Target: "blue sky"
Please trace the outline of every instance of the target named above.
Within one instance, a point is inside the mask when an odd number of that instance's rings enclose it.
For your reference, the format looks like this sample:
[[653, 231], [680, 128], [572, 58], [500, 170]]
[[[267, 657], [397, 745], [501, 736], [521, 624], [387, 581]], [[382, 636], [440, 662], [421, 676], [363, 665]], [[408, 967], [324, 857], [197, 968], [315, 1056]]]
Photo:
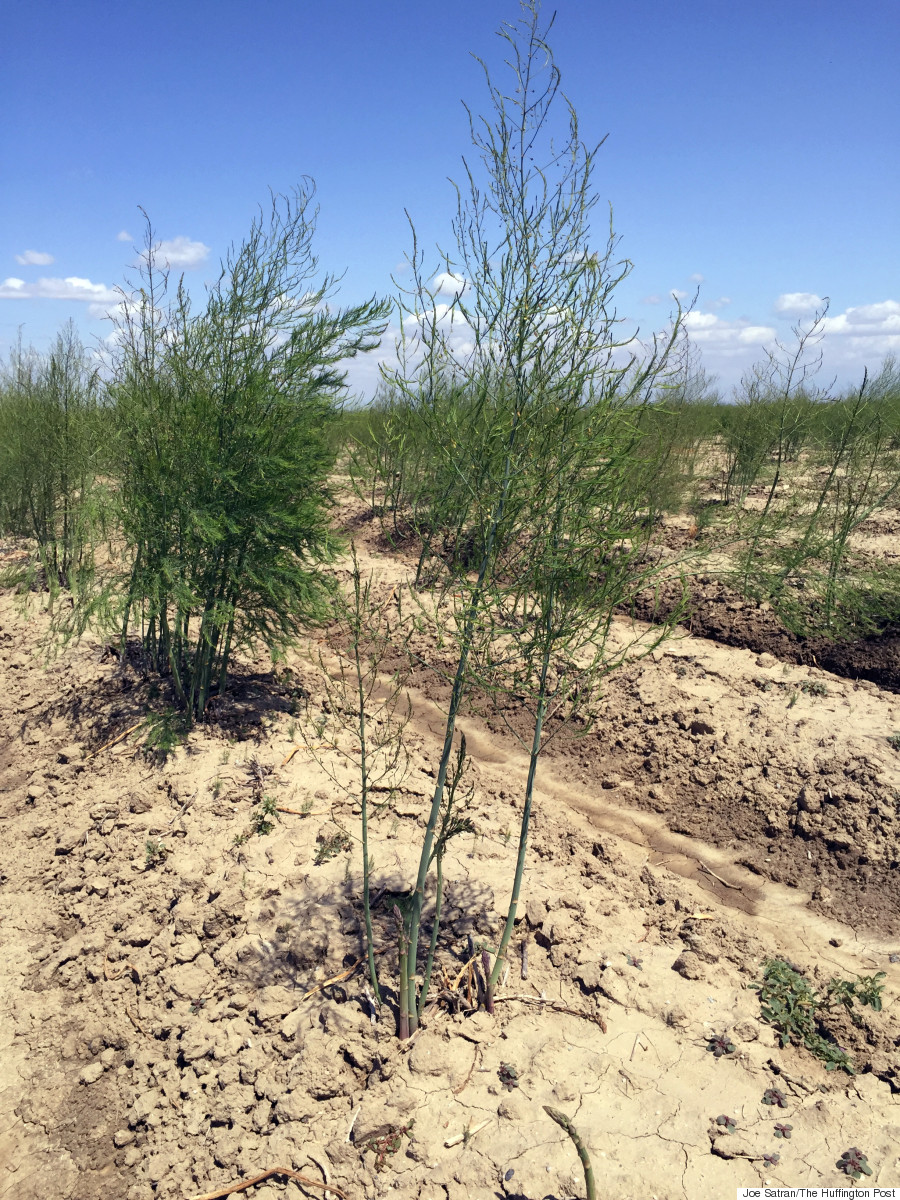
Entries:
[[[470, 52], [480, 54], [503, 82], [498, 26], [519, 16], [517, 0], [458, 0], [451, 6], [420, 0], [254, 0], [130, 0], [123, 4], [29, 0], [5, 11], [0, 68], [2, 183], [0, 190], [0, 355], [5, 357], [18, 336], [42, 349], [71, 315], [88, 343], [111, 329], [101, 318], [134, 260], [145, 207], [175, 266], [198, 294], [232, 241], [241, 241], [269, 188], [285, 192], [305, 174], [316, 180], [321, 211], [315, 245], [323, 268], [344, 275], [339, 297], [344, 303], [393, 292], [391, 279], [410, 247], [406, 207], [424, 245], [448, 244], [455, 197], [446, 177], [461, 178], [461, 155], [470, 150], [463, 98], [476, 111], [488, 112], [483, 76]], [[850, 6], [843, 0], [757, 0], [750, 6], [714, 0], [559, 0], [551, 43], [586, 142], [607, 136], [594, 179], [602, 204], [611, 203], [621, 251], [635, 266], [618, 291], [618, 310], [646, 334], [667, 324], [672, 292], [701, 295], [690, 320], [692, 337], [727, 391], [767, 345], [828, 295], [824, 373], [850, 383], [900, 345], [900, 92], [896, 70], [900, 6], [893, 0]], [[353, 369], [353, 385], [368, 391], [377, 373], [374, 361]]]

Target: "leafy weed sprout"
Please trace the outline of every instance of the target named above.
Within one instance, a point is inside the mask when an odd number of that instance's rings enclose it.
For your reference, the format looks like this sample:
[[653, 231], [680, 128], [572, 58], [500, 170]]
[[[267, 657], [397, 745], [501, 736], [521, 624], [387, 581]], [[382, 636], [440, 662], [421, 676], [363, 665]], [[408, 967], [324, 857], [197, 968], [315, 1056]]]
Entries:
[[829, 690], [826, 684], [821, 681], [804, 681], [799, 685], [800, 689], [803, 693], [816, 697], [829, 697]]
[[413, 1120], [400, 1127], [393, 1128], [383, 1134], [369, 1138], [362, 1145], [362, 1150], [372, 1150], [376, 1156], [374, 1167], [376, 1172], [380, 1172], [386, 1164], [388, 1158], [398, 1152], [401, 1146], [403, 1138], [409, 1136], [414, 1124]]
[[857, 1147], [853, 1147], [843, 1152], [836, 1164], [837, 1168], [855, 1180], [860, 1180], [862, 1175], [871, 1176], [873, 1172], [866, 1155]]
[[342, 852], [349, 850], [352, 844], [350, 836], [344, 830], [339, 830], [330, 835], [320, 834], [317, 839], [317, 847], [314, 858], [315, 865], [323, 865]]
[[251, 815], [251, 832], [258, 836], [265, 836], [271, 833], [279, 819], [277, 812], [277, 803], [274, 797], [264, 796], [260, 803]]
[[733, 1042], [725, 1035], [714, 1035], [708, 1039], [706, 1050], [712, 1052], [717, 1059], [723, 1056], [735, 1053], [736, 1048]]
[[840, 1007], [851, 1013], [856, 1003], [881, 1011], [884, 971], [869, 977], [859, 976], [854, 980], [830, 979], [823, 994], [815, 991], [801, 973], [787, 962], [775, 959], [765, 962], [762, 982], [750, 984], [759, 994], [762, 1017], [777, 1029], [782, 1046], [793, 1044], [803, 1046], [823, 1062], [827, 1070], [841, 1069], [850, 1074], [855, 1074], [855, 1067], [849, 1055], [829, 1035], [825, 1021], [829, 1013]]

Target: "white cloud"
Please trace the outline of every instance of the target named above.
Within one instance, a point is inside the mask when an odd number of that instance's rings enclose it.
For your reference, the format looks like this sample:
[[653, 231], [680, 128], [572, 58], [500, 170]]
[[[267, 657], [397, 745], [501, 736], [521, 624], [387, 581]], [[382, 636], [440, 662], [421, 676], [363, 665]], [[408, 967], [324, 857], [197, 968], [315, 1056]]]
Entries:
[[15, 255], [16, 261], [21, 265], [50, 265], [55, 261], [54, 256], [48, 253], [31, 250], [26, 250], [24, 253]]
[[675, 299], [680, 301], [688, 298], [689, 293], [680, 289], [673, 289], [670, 290], [670, 295]]
[[693, 283], [700, 284], [705, 281], [705, 276], [700, 273], [694, 273], [689, 276], [689, 281]]
[[810, 315], [823, 306], [825, 302], [823, 298], [814, 293], [802, 292], [780, 294], [774, 304], [774, 309], [779, 315], [796, 316]]
[[694, 311], [685, 315], [684, 321], [685, 327], [691, 330], [695, 330], [709, 328], [713, 327], [720, 323], [720, 319], [712, 313], [703, 313], [699, 311]]
[[684, 324], [692, 341], [703, 348], [722, 356], [731, 357], [744, 354], [749, 348], [760, 347], [775, 340], [776, 330], [772, 327], [754, 324], [745, 319], [726, 321], [713, 313], [694, 310], [684, 316]]
[[97, 304], [115, 304], [119, 298], [119, 292], [102, 284], [93, 283], [88, 279], [78, 277], [54, 278], [45, 277], [29, 284], [13, 276], [0, 283], [0, 298], [68, 300], [85, 301]]
[[[900, 301], [888, 300], [849, 308], [823, 320], [824, 337], [820, 344], [824, 357], [822, 378], [835, 374], [841, 387], [858, 380], [864, 365], [875, 373], [886, 353], [900, 354]], [[771, 325], [755, 322], [748, 316], [727, 320], [713, 309], [730, 303], [729, 297], [721, 297], [704, 308], [684, 314], [684, 324], [692, 343], [701, 350], [703, 365], [718, 377], [723, 391], [738, 384], [744, 371], [763, 359], [763, 348], [773, 348], [782, 331]], [[378, 383], [379, 364], [397, 365], [395, 343], [399, 338], [399, 328], [392, 323], [379, 348], [370, 355], [360, 355], [346, 364], [351, 390], [371, 398]], [[449, 304], [437, 303], [432, 314], [454, 353], [464, 359], [474, 346], [474, 333]], [[421, 316], [418, 320], [405, 319], [406, 346], [413, 364], [422, 358], [421, 334], [430, 332], [426, 321], [423, 329]], [[620, 354], [645, 348], [634, 339]], [[660, 303], [664, 298], [645, 297], [643, 303]]]
[[657, 294], [652, 294], [642, 298], [641, 302], [642, 304], [655, 305], [661, 303], [661, 297]]
[[731, 297], [723, 296], [713, 301], [709, 302], [709, 308], [715, 310], [725, 307], [731, 303]]
[[[189, 270], [202, 266], [209, 256], [210, 248], [200, 241], [193, 241], [185, 236], [178, 237], [156, 243], [153, 247], [158, 265], [165, 266], [174, 270]], [[139, 256], [142, 260], [146, 258], [146, 250]]]
[[837, 327], [852, 329], [854, 333], [864, 336], [900, 332], [900, 303], [890, 300], [849, 308], [837, 317], [826, 319], [826, 328], [833, 321]]
[[127, 231], [123, 229], [116, 236], [116, 240], [120, 242], [133, 242], [133, 238], [131, 234]]
[[900, 303], [892, 299], [871, 304], [849, 307], [842, 313], [827, 317], [823, 320], [824, 350], [829, 363], [856, 368], [866, 364], [871, 370], [884, 355], [900, 352]]
[[469, 283], [461, 276], [448, 272], [441, 272], [433, 279], [432, 284], [435, 294], [456, 295], [463, 295], [469, 288]]

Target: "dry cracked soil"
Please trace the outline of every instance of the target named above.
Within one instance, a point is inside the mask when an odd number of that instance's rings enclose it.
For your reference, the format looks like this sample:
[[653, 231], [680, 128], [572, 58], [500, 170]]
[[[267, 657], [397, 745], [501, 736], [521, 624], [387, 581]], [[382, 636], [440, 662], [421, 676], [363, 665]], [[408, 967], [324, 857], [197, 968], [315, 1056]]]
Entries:
[[[46, 664], [38, 651], [46, 618], [10, 594], [0, 596], [0, 1010], [0, 1197], [4, 1200], [151, 1200], [215, 1195], [278, 1166], [310, 1182], [275, 1173], [237, 1194], [254, 1197], [395, 1195], [399, 1200], [570, 1200], [585, 1193], [576, 1151], [543, 1105], [565, 1111], [590, 1149], [601, 1195], [622, 1200], [715, 1200], [742, 1186], [849, 1186], [837, 1163], [858, 1146], [874, 1173], [862, 1183], [900, 1186], [900, 759], [888, 739], [900, 726], [900, 696], [851, 662], [833, 665], [772, 641], [769, 619], [708, 584], [694, 625], [607, 681], [601, 719], [592, 733], [553, 742], [541, 767], [524, 894], [509, 974], [492, 1014], [471, 1010], [470, 947], [497, 934], [511, 881], [527, 758], [502, 721], [469, 713], [462, 720], [472, 758], [474, 832], [449, 849], [440, 970], [444, 995], [409, 1046], [397, 1042], [391, 987], [396, 968], [391, 897], [411, 884], [443, 719], [444, 682], [423, 673], [412, 680], [411, 769], [396, 802], [375, 824], [376, 939], [388, 1003], [377, 1012], [367, 999], [363, 952], [357, 804], [331, 777], [298, 736], [297, 723], [322, 710], [322, 683], [303, 646], [285, 668], [244, 661], [225, 702], [162, 762], [141, 750], [147, 681], [91, 638]], [[772, 957], [790, 962], [821, 989], [829, 978], [884, 973], [883, 1007], [830, 1018], [830, 1033], [852, 1055], [858, 1074], [827, 1070], [806, 1048], [781, 1045], [752, 985]], [[357, 511], [354, 531], [363, 566], [387, 590], [409, 575], [412, 559], [380, 550], [375, 528]], [[252, 834], [251, 815], [266, 794], [283, 810], [269, 835]]]

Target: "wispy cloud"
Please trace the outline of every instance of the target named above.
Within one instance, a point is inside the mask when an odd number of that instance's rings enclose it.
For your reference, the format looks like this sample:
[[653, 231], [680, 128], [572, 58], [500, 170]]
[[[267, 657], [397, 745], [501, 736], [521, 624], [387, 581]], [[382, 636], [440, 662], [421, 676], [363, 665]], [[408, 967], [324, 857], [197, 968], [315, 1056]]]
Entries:
[[650, 305], [659, 305], [662, 301], [661, 295], [656, 294], [652, 294], [642, 298], [640, 303]]
[[823, 298], [814, 293], [804, 292], [780, 294], [774, 304], [775, 313], [785, 316], [798, 316], [811, 315], [823, 306], [825, 302]]
[[11, 299], [39, 299], [84, 301], [96, 304], [115, 304], [119, 299], [119, 294], [112, 288], [85, 278], [71, 276], [62, 279], [46, 277], [30, 283], [15, 277], [9, 277], [0, 283], [0, 298]]
[[700, 273], [694, 273], [689, 276], [690, 282], [697, 284], [702, 284], [705, 280], [705, 276]]
[[131, 234], [127, 231], [123, 229], [116, 236], [116, 241], [123, 242], [133, 243], [134, 240]]
[[31, 250], [27, 250], [20, 254], [16, 254], [15, 259], [21, 265], [36, 265], [40, 266], [49, 265], [55, 261], [54, 256], [48, 253]]

